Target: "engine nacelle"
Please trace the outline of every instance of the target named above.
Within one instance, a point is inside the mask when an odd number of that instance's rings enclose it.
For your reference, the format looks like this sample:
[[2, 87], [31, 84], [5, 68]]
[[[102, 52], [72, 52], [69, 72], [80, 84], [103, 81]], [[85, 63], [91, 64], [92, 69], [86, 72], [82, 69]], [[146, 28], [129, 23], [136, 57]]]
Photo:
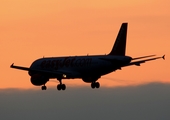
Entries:
[[32, 84], [38, 86], [44, 85], [48, 80], [49, 82], [49, 78], [41, 74], [35, 74], [31, 76], [31, 80], [30, 78]]
[[89, 83], [97, 81], [100, 77], [84, 77], [81, 79], [85, 82]]

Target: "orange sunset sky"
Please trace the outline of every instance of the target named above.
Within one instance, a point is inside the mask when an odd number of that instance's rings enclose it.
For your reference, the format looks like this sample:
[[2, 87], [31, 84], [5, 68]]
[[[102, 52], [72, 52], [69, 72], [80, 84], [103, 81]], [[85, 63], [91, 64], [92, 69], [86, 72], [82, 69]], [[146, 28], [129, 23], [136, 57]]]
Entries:
[[[30, 77], [27, 72], [9, 68], [11, 64], [19, 65], [29, 67], [34, 60], [42, 57], [76, 55], [84, 55], [105, 54], [110, 52], [122, 22], [128, 22], [128, 28], [126, 54], [133, 57], [137, 57], [145, 55], [155, 54], [161, 56], [164, 54], [166, 55], [166, 60], [158, 60], [145, 63], [140, 66], [141, 67], [133, 66], [127, 67], [102, 77], [99, 81], [101, 83], [101, 87], [104, 86], [112, 87], [116, 86], [135, 85], [144, 84], [152, 82], [158, 82], [169, 83], [170, 71], [170, 64], [169, 57], [170, 53], [169, 49], [170, 43], [170, 1], [168, 0], [110, 0], [1, 0], [0, 5], [0, 63], [0, 88], [22, 88], [26, 89], [31, 88], [37, 88], [30, 83]], [[77, 79], [77, 80], [65, 80], [62, 82], [69, 86], [90, 86], [90, 84], [85, 83], [81, 80]], [[46, 86], [55, 86], [59, 83], [53, 82], [49, 82]]]

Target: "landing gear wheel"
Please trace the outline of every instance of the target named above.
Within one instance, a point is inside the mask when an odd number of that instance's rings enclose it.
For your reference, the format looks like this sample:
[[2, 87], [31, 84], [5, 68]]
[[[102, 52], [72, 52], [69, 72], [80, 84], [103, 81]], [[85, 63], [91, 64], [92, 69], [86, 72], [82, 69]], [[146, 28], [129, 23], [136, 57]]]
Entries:
[[46, 90], [47, 88], [45, 85], [41, 87], [42, 90]]
[[91, 83], [91, 88], [94, 89], [95, 87], [95, 83]]
[[57, 89], [60, 90], [65, 90], [66, 89], [66, 85], [64, 84], [62, 84], [62, 77], [58, 77], [57, 80], [61, 83], [57, 85]]
[[95, 83], [96, 88], [99, 88], [100, 87], [100, 83], [98, 82]]
[[64, 84], [62, 84], [61, 87], [62, 90], [65, 90], [66, 89], [66, 85]]
[[59, 84], [58, 83], [57, 88], [60, 92], [61, 88], [61, 85]]
[[58, 90], [65, 90], [66, 89], [66, 85], [64, 84], [58, 84], [57, 87]]
[[100, 87], [100, 83], [98, 82], [92, 82], [91, 84], [91, 88], [95, 89], [93, 88], [99, 88]]

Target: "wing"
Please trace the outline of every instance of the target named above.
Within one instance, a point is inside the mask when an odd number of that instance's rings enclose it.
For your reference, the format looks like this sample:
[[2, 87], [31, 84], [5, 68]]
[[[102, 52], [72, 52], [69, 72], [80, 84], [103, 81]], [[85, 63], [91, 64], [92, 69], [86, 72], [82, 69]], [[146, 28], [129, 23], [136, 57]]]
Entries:
[[19, 66], [15, 66], [14, 63], [9, 67], [11, 68], [15, 68], [16, 69], [28, 71], [31, 70], [30, 68], [26, 67]]
[[26, 71], [32, 71], [41, 73], [46, 74], [52, 75], [55, 76], [61, 76], [65, 77], [70, 76], [77, 75], [77, 73], [69, 72], [71, 71], [61, 70], [54, 71], [46, 70], [38, 69], [34, 69], [26, 67], [18, 66], [14, 65], [14, 63], [9, 67], [13, 68]]
[[140, 66], [140, 64], [144, 63], [148, 61], [156, 60], [157, 59], [161, 59], [161, 58], [165, 60], [165, 55], [164, 55], [160, 57], [156, 57], [142, 60], [134, 61], [133, 60], [144, 58], [149, 57], [156, 56], [154, 55], [149, 55], [151, 56], [147, 56], [135, 58], [134, 58], [131, 60], [133, 61], [128, 64], [121, 67], [124, 67], [133, 65]]

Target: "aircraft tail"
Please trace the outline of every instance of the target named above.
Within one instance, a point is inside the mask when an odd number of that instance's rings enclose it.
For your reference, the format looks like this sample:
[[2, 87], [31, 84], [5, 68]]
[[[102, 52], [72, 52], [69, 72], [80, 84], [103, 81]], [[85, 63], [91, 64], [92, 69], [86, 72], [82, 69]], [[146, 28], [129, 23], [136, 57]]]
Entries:
[[127, 29], [128, 23], [122, 23], [121, 27], [118, 34], [115, 42], [113, 47], [111, 51], [108, 55], [114, 55], [125, 56], [126, 48], [126, 43]]

